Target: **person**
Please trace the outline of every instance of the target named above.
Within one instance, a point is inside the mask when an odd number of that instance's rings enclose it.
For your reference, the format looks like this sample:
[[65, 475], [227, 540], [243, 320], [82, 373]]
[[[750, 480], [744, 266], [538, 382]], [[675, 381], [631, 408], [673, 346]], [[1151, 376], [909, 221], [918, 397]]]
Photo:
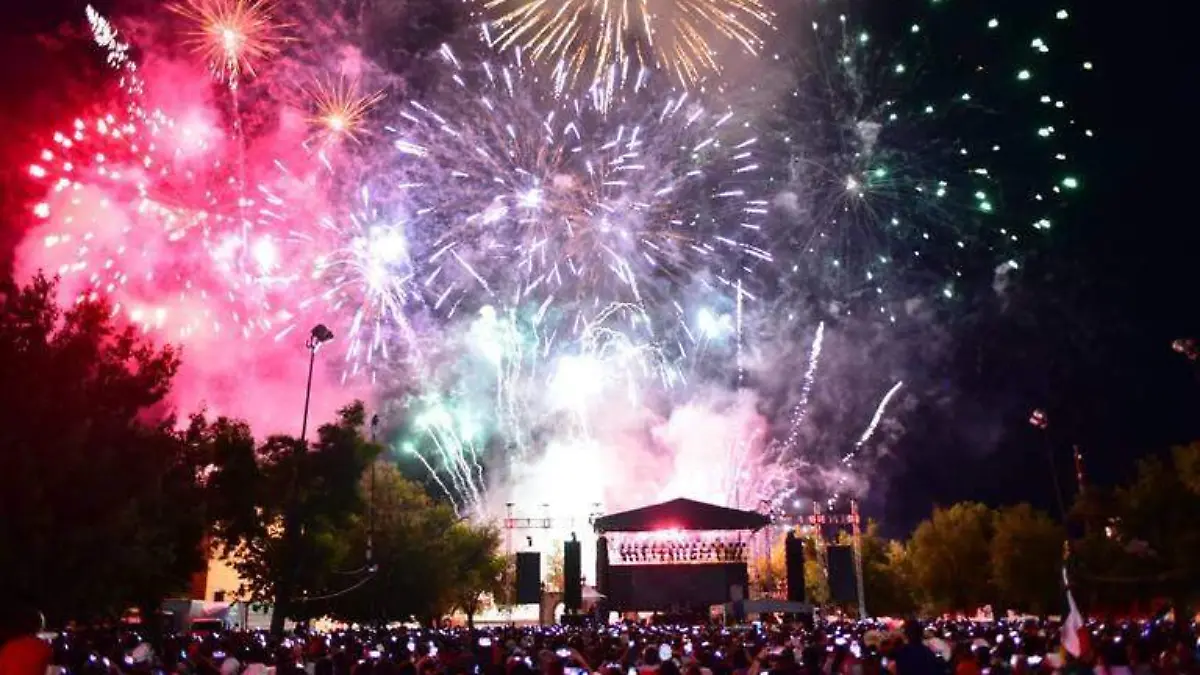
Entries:
[[982, 672], [977, 655], [974, 653], [971, 643], [961, 642], [956, 644], [954, 649], [953, 670], [954, 675], [981, 675]]
[[929, 647], [924, 644], [924, 630], [920, 622], [914, 619], [905, 622], [904, 629], [906, 641], [903, 645], [896, 649], [893, 662], [895, 675], [944, 675], [947, 671], [946, 664], [939, 659]]
[[17, 606], [7, 613], [0, 628], [0, 675], [45, 675], [50, 664], [52, 656], [52, 648], [37, 636], [43, 629], [43, 619], [40, 613], [27, 607]]

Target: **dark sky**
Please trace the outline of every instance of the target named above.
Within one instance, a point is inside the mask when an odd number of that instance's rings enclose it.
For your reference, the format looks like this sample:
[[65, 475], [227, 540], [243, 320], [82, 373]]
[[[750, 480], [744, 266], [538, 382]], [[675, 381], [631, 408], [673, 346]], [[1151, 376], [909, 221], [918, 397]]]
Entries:
[[[1200, 370], [1169, 349], [1172, 339], [1200, 335], [1199, 226], [1195, 214], [1197, 141], [1196, 64], [1184, 25], [1134, 3], [1078, 2], [1071, 9], [1082, 25], [1078, 49], [1096, 62], [1100, 85], [1081, 101], [1100, 137], [1086, 164], [1087, 198], [1057, 230], [1055, 244], [1028, 261], [1008, 310], [982, 316], [960, 327], [952, 373], [961, 399], [950, 413], [914, 415], [893, 459], [886, 464], [886, 499], [868, 499], [870, 512], [900, 531], [926, 515], [931, 505], [972, 498], [994, 503], [1028, 500], [1049, 509], [1053, 504], [1045, 444], [1026, 422], [1030, 409], [1044, 407], [1051, 419], [1050, 439], [1064, 485], [1071, 483], [1070, 445], [1082, 445], [1092, 479], [1110, 484], [1128, 473], [1137, 458], [1200, 436]], [[2, 158], [26, 156], [27, 139], [53, 121], [55, 109], [70, 110], [72, 93], [53, 86], [64, 68], [78, 75], [87, 59], [71, 58], [70, 42], [46, 38], [68, 21], [81, 30], [84, 3], [71, 0], [41, 0], [37, 2], [5, 2], [0, 10], [0, 74], [6, 94], [0, 104], [6, 132]], [[956, 424], [956, 415], [1000, 419], [999, 434], [981, 450], [968, 425]], [[20, 166], [4, 162], [2, 212], [13, 214], [27, 196], [15, 188]], [[1045, 0], [989, 0], [1009, 13], [1023, 6], [1045, 8]], [[15, 227], [0, 229], [5, 255], [15, 239]]]

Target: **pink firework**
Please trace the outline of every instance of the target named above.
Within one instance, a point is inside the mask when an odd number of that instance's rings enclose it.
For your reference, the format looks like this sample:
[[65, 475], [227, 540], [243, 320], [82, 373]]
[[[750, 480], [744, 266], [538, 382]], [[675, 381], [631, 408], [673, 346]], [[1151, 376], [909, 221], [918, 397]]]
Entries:
[[255, 203], [236, 198], [226, 166], [210, 156], [221, 135], [203, 124], [181, 124], [158, 112], [137, 116], [123, 111], [77, 119], [67, 128], [56, 133], [29, 168], [29, 176], [46, 184], [46, 197], [34, 206], [40, 236], [29, 239], [22, 258], [29, 265], [61, 276], [64, 291], [80, 299], [102, 295], [110, 299], [116, 312], [147, 329], [163, 330], [171, 340], [185, 340], [200, 332], [249, 335], [257, 329], [269, 329], [271, 306], [258, 281], [275, 273], [280, 261], [270, 233], [245, 235], [245, 223], [254, 218]]
[[216, 116], [203, 100], [180, 105], [173, 115], [145, 105], [146, 79], [109, 23], [89, 8], [88, 15], [97, 43], [107, 51], [108, 61], [120, 74], [119, 87], [109, 110], [79, 118], [54, 134], [28, 168], [29, 176], [45, 185], [45, 197], [32, 208], [37, 222], [18, 257], [25, 267], [59, 275], [66, 298], [107, 297], [116, 313], [146, 329], [160, 331], [171, 341], [186, 343], [207, 336], [251, 335], [270, 331], [277, 317], [270, 297], [279, 279], [287, 278], [276, 242], [277, 212], [263, 193], [248, 195], [240, 187], [239, 171], [226, 158], [232, 150]]

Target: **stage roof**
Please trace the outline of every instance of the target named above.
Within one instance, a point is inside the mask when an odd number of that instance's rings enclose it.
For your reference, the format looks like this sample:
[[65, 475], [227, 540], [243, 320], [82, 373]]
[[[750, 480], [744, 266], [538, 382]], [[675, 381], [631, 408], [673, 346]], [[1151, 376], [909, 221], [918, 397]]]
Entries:
[[662, 503], [600, 517], [595, 520], [594, 527], [599, 532], [641, 532], [672, 529], [685, 530], [756, 530], [769, 524], [769, 518], [761, 513], [727, 508], [711, 504], [681, 498]]

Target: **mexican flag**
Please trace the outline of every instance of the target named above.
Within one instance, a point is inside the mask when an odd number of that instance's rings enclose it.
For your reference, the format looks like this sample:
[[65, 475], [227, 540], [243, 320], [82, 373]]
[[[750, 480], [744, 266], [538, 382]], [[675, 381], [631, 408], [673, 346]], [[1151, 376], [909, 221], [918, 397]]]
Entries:
[[1065, 588], [1068, 612], [1061, 628], [1061, 642], [1063, 647], [1071, 656], [1078, 658], [1089, 649], [1089, 633], [1084, 625], [1083, 618], [1079, 611], [1072, 594], [1067, 569], [1064, 563], [1063, 572], [1063, 579]]

